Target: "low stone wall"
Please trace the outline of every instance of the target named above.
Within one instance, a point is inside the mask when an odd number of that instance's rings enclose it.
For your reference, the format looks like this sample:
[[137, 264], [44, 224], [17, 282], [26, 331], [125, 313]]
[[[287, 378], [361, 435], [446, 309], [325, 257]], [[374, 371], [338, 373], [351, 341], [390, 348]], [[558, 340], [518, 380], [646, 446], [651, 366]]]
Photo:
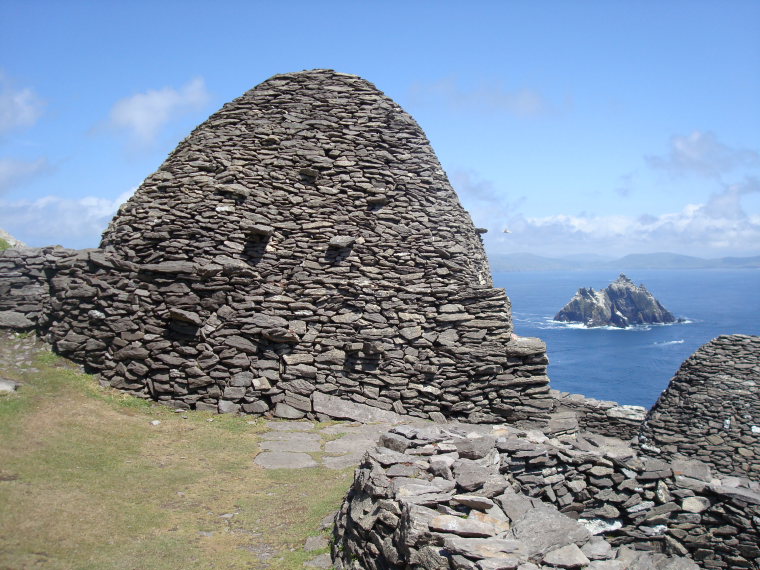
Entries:
[[600, 434], [625, 440], [629, 440], [637, 436], [647, 412], [646, 408], [638, 406], [622, 405], [612, 401], [606, 401], [589, 398], [579, 394], [572, 394], [551, 389], [550, 395], [557, 401], [555, 412], [569, 411], [574, 412], [578, 425], [581, 430], [591, 431]]
[[166, 262], [155, 264], [134, 264], [99, 250], [77, 251], [48, 248], [37, 250], [9, 250], [0, 254], [0, 281], [9, 292], [3, 309], [14, 318], [5, 325], [39, 329], [58, 352], [100, 373], [103, 383], [174, 407], [274, 415], [290, 418], [327, 414], [321, 394], [398, 413], [441, 420], [445, 416], [476, 422], [519, 422], [543, 426], [553, 405], [546, 375], [545, 345], [540, 340], [515, 337], [512, 333], [508, 301], [503, 291], [479, 285], [475, 287], [408, 285], [377, 279], [369, 292], [364, 285], [327, 276], [301, 284], [297, 298], [285, 295], [285, 285], [261, 280], [246, 267], [220, 258], [217, 263]]
[[542, 434], [501, 427], [492, 431], [438, 427], [422, 428], [398, 426], [380, 439], [380, 445], [367, 453], [335, 522], [333, 555], [337, 569], [395, 569], [410, 568], [505, 569], [570, 568], [615, 569], [760, 568], [760, 484], [734, 478], [714, 479], [708, 465], [692, 460], [665, 461], [640, 457], [620, 440], [590, 435], [551, 440]]
[[704, 345], [685, 361], [647, 416], [640, 435], [642, 449], [665, 458], [687, 456], [706, 462], [719, 472], [757, 478], [760, 471], [760, 337], [744, 335], [723, 335]]
[[70, 254], [71, 250], [50, 247], [48, 248], [30, 248], [10, 249], [0, 252], [0, 328], [11, 328], [17, 330], [30, 330], [45, 324], [41, 321], [49, 310], [50, 300], [48, 278], [52, 269], [56, 264], [55, 260], [57, 256]]

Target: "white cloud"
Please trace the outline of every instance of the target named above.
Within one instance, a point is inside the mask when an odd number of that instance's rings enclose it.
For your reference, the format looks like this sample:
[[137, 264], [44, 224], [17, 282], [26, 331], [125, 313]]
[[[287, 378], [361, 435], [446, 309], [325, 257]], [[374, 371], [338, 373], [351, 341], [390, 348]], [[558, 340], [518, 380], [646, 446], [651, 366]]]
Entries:
[[26, 161], [9, 158], [0, 158], [0, 194], [37, 176], [53, 170], [47, 159], [43, 158], [39, 158], [33, 161]]
[[517, 213], [509, 220], [510, 234], [494, 233], [485, 235], [491, 253], [521, 252], [525, 251], [550, 256], [578, 253], [601, 253], [615, 255], [667, 251], [698, 256], [757, 255], [760, 251], [760, 215], [748, 215], [741, 207], [740, 198], [743, 191], [733, 186], [713, 196], [704, 204], [689, 204], [677, 212], [658, 215], [645, 214], [640, 216], [624, 215], [558, 215], [542, 217], [525, 217]]
[[570, 254], [600, 253], [614, 255], [667, 251], [704, 257], [760, 254], [760, 215], [746, 213], [741, 202], [747, 195], [760, 193], [760, 179], [748, 177], [736, 184], [720, 184], [720, 189], [700, 204], [688, 204], [679, 211], [657, 215], [651, 214], [636, 215], [632, 214], [598, 215], [584, 213], [529, 217], [520, 212], [525, 197], [510, 197], [506, 191], [470, 172], [455, 172], [450, 178], [464, 206], [470, 213], [476, 226], [490, 230], [483, 237], [490, 254], [528, 252], [552, 257]]
[[717, 178], [738, 168], [745, 167], [760, 167], [760, 154], [752, 150], [730, 147], [718, 141], [716, 136], [711, 132], [695, 131], [688, 135], [671, 137], [669, 153], [665, 156], [649, 156], [645, 157], [648, 164], [653, 168], [663, 170], [673, 175], [696, 174], [701, 176]]
[[37, 246], [58, 244], [77, 248], [98, 246], [101, 235], [118, 209], [137, 189], [133, 188], [113, 199], [109, 199], [92, 196], [72, 199], [55, 196], [48, 196], [33, 200], [6, 201], [0, 200], [0, 226], [26, 242]]
[[109, 115], [108, 125], [113, 128], [125, 130], [131, 134], [137, 142], [145, 144], [152, 142], [167, 123], [180, 115], [200, 109], [208, 102], [210, 96], [202, 78], [195, 78], [178, 89], [167, 87], [156, 90], [151, 90], [124, 98], [115, 103]]
[[18, 128], [29, 127], [36, 123], [43, 111], [44, 101], [30, 88], [16, 88], [4, 73], [0, 70], [0, 134]]
[[529, 88], [507, 89], [498, 83], [482, 83], [473, 89], [463, 89], [455, 78], [446, 78], [430, 83], [417, 83], [411, 86], [411, 96], [413, 103], [422, 104], [439, 101], [457, 109], [479, 109], [487, 111], [504, 111], [520, 117], [532, 117], [541, 115], [551, 110], [551, 106], [544, 96], [537, 91]]

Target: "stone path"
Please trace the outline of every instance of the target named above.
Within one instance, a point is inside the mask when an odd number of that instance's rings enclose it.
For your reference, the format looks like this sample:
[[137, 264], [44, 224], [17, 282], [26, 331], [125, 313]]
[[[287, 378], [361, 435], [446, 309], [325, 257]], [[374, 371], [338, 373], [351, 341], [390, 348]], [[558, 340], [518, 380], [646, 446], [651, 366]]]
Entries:
[[[363, 424], [356, 422], [341, 422], [320, 429], [319, 424], [308, 421], [268, 421], [267, 425], [271, 431], [263, 434], [260, 446], [262, 450], [254, 459], [254, 463], [266, 469], [296, 469], [322, 466], [332, 469], [342, 469], [358, 465], [365, 451], [376, 443], [381, 434], [387, 431], [393, 424], [385, 423]], [[426, 422], [405, 416], [403, 424], [422, 425]]]
[[[340, 422], [324, 427], [313, 421], [268, 421], [267, 425], [270, 431], [262, 435], [260, 445], [261, 451], [254, 459], [255, 464], [266, 469], [295, 469], [312, 468], [321, 466], [336, 470], [358, 466], [365, 452], [377, 444], [379, 437], [395, 425], [415, 426], [423, 429], [435, 425], [428, 421], [422, 420], [409, 416], [404, 416], [393, 422], [380, 422], [364, 424], [357, 422]], [[329, 554], [321, 554], [303, 564], [309, 568], [332, 568], [333, 564]], [[326, 536], [318, 536], [307, 539], [303, 549], [308, 552], [319, 550], [327, 546]], [[467, 424], [466, 430], [489, 434], [493, 428], [489, 425], [477, 425]], [[333, 515], [329, 515], [323, 522], [321, 531], [331, 529], [333, 524]], [[461, 427], [466, 424], [447, 424]]]
[[[254, 459], [255, 464], [266, 469], [295, 469], [312, 468], [321, 466], [336, 470], [358, 466], [365, 451], [376, 444], [381, 434], [387, 432], [393, 424], [389, 423], [364, 424], [357, 422], [340, 422], [322, 428], [314, 421], [267, 421], [270, 431], [262, 435], [260, 445], [261, 451]], [[320, 554], [304, 563], [305, 568], [332, 568], [332, 560], [329, 554]], [[324, 535], [308, 537], [303, 549], [308, 552], [320, 550], [327, 547], [327, 539]], [[333, 527], [333, 514], [323, 521], [323, 531]], [[420, 425], [430, 422], [404, 417], [404, 423]]]
[[21, 371], [36, 371], [32, 366], [33, 359], [36, 353], [46, 345], [34, 335], [26, 335], [0, 329], [1, 340], [0, 345], [0, 391], [13, 391], [22, 385], [11, 378], [20, 377]]

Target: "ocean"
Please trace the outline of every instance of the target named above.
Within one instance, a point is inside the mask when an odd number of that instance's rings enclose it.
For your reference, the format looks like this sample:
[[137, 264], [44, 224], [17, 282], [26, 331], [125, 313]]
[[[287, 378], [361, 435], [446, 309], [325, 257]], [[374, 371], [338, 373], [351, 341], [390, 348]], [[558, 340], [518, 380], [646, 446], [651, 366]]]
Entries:
[[618, 277], [619, 272], [603, 270], [576, 271], [494, 272], [495, 286], [505, 289], [511, 301], [515, 333], [521, 336], [540, 337], [547, 345], [551, 386], [556, 389], [620, 403], [651, 407], [685, 359], [703, 344], [720, 335], [737, 333], [760, 335], [760, 270], [703, 270], [638, 270], [625, 273], [637, 284], [642, 284], [670, 311], [686, 322], [667, 325], [640, 326], [628, 329], [604, 328], [586, 328], [579, 325], [555, 322], [551, 319], [573, 296], [580, 286], [602, 289]]

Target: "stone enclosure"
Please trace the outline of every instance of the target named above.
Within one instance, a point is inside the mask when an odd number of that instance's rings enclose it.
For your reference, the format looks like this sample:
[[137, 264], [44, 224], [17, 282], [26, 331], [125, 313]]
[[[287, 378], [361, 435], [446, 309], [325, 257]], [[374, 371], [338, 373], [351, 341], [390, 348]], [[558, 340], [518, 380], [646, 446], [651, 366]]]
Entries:
[[226, 105], [194, 130], [118, 211], [97, 249], [21, 248], [0, 252], [0, 328], [36, 331], [61, 354], [98, 373], [101, 383], [177, 408], [309, 419], [342, 418], [382, 422], [402, 414], [440, 422], [461, 420], [471, 427], [395, 427], [366, 455], [336, 522], [333, 556], [340, 568], [457, 568], [533, 570], [537, 568], [652, 569], [725, 568], [759, 568], [760, 494], [756, 475], [760, 469], [760, 338], [741, 335], [719, 337], [687, 360], [642, 425], [643, 409], [550, 390], [544, 342], [515, 335], [506, 291], [494, 288], [480, 233], [466, 214], [419, 125], [397, 105], [366, 80], [327, 69], [277, 75]]
[[681, 455], [710, 463], [717, 472], [759, 479], [760, 475], [760, 337], [744, 335], [725, 335], [717, 338], [703, 346], [685, 361], [649, 413], [641, 430], [640, 439], [643, 447], [647, 452], [666, 458], [672, 458]]
[[588, 433], [551, 439], [539, 431], [525, 431], [503, 426], [492, 430], [434, 426], [425, 428], [398, 426], [382, 437], [377, 447], [366, 454], [336, 521], [333, 554], [338, 569], [423, 569], [532, 570], [555, 568], [586, 568], [590, 570], [684, 570], [696, 568], [760, 568], [760, 482], [714, 475], [708, 465], [695, 460], [678, 459], [671, 462], [640, 456], [622, 441]]
[[275, 76], [227, 105], [192, 132], [120, 210], [104, 234], [100, 250], [74, 251], [55, 248], [10, 250], [0, 255], [0, 326], [35, 329], [46, 335], [56, 350], [98, 372], [103, 383], [174, 407], [274, 415], [287, 418], [337, 416], [333, 399], [426, 418], [454, 417], [476, 422], [546, 422], [551, 407], [543, 342], [513, 336], [509, 302], [503, 290], [494, 289], [479, 233], [460, 204], [422, 130], [409, 115], [366, 80], [326, 69]]

